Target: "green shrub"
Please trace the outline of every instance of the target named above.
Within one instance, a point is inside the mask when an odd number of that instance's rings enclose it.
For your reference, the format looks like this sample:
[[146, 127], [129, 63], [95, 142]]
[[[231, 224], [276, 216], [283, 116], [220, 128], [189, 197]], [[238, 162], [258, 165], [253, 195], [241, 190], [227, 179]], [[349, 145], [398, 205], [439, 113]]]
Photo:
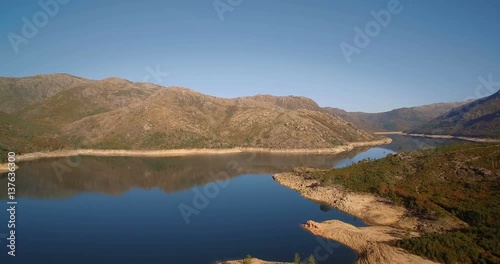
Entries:
[[408, 153], [401, 153], [377, 160], [360, 162], [344, 168], [305, 173], [304, 177], [316, 179], [323, 185], [341, 185], [350, 191], [370, 193], [390, 199], [395, 204], [405, 206], [412, 214], [432, 219], [454, 216], [469, 224], [470, 228], [446, 232], [442, 234], [426, 235], [413, 239], [409, 235], [395, 244], [415, 254], [446, 263], [500, 263], [500, 203], [499, 183], [496, 175], [500, 175], [500, 168], [495, 161], [500, 160], [500, 144], [457, 144], [436, 149], [424, 150]]
[[297, 253], [295, 253], [294, 262], [296, 264], [300, 264], [301, 260], [300, 255]]
[[314, 259], [313, 255], [310, 255], [308, 260], [308, 264], [316, 264], [315, 257]]
[[249, 253], [243, 261], [244, 264], [251, 264], [252, 257]]

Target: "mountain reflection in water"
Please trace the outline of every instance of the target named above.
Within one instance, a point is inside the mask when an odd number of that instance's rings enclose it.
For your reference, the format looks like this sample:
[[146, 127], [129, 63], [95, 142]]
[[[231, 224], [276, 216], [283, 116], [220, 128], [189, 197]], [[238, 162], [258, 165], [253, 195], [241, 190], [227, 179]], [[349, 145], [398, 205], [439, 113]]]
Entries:
[[[55, 198], [67, 197], [84, 192], [95, 192], [113, 195], [125, 193], [132, 188], [140, 188], [147, 189], [158, 188], [168, 193], [180, 191], [215, 181], [226, 180], [245, 174], [272, 174], [286, 171], [296, 167], [332, 168], [337, 163], [346, 159], [350, 159], [368, 148], [360, 148], [355, 150], [334, 155], [247, 153], [212, 155], [170, 157], [97, 157], [89, 156], [34, 160], [21, 163], [17, 173], [16, 184], [23, 187], [18, 192], [18, 197]], [[0, 199], [7, 199], [6, 190], [0, 189]], [[5, 173], [0, 179], [0, 184], [7, 181]]]

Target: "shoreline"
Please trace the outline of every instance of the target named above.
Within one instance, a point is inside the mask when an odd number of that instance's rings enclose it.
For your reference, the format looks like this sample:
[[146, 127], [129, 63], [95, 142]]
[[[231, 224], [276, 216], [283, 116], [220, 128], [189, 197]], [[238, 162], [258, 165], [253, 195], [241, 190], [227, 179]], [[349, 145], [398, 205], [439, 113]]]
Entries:
[[[0, 173], [10, 172], [9, 171], [8, 163], [0, 163]], [[16, 168], [17, 170], [17, 165]]]
[[[393, 139], [387, 138], [383, 139], [363, 142], [352, 142], [346, 145], [342, 145], [331, 148], [311, 149], [279, 149], [261, 148], [241, 147], [226, 149], [182, 149], [160, 150], [121, 150], [87, 149], [65, 150], [42, 152], [36, 152], [23, 154], [16, 156], [16, 161], [21, 162], [49, 158], [56, 158], [78, 156], [93, 156], [116, 157], [172, 157], [179, 156], [202, 155], [217, 155], [224, 154], [247, 153], [265, 153], [288, 154], [335, 154], [352, 150], [358, 147], [383, 145], [391, 143]], [[8, 166], [4, 163], [0, 163], [0, 173], [6, 172], [6, 170], [2, 170]]]
[[311, 200], [325, 203], [341, 211], [361, 219], [366, 223], [367, 227], [356, 227], [350, 224], [337, 220], [328, 220], [321, 223], [309, 220], [301, 226], [315, 235], [334, 240], [354, 250], [358, 256], [357, 263], [437, 263], [410, 253], [400, 248], [390, 245], [390, 242], [407, 237], [415, 237], [423, 233], [434, 232], [466, 226], [466, 224], [457, 219], [426, 220], [412, 216], [406, 208], [394, 205], [386, 199], [369, 194], [351, 192], [344, 189], [340, 186], [336, 187], [330, 186], [320, 186], [317, 180], [304, 178], [301, 174], [307, 169], [292, 172], [280, 173], [273, 176], [274, 180], [284, 186], [297, 191], [304, 197]]
[[[248, 260], [249, 262], [247, 263], [252, 264], [293, 264], [295, 263], [289, 262], [283, 262], [267, 261], [256, 258], [252, 258]], [[245, 260], [230, 260], [226, 261], [217, 261], [216, 264], [244, 264], [245, 262]]]
[[423, 137], [427, 138], [444, 139], [454, 139], [468, 141], [483, 143], [499, 143], [500, 139], [486, 138], [462, 137], [464, 136], [443, 135], [421, 134], [412, 133], [408, 133], [401, 131], [394, 131], [390, 132], [374, 132], [374, 134], [379, 135], [398, 135], [414, 137]]

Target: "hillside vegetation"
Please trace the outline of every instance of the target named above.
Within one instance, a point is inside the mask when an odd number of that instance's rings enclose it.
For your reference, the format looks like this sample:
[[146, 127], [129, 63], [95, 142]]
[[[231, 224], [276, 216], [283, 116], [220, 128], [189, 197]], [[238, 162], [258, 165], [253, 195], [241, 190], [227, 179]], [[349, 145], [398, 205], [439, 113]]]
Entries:
[[15, 113], [30, 105], [44, 100], [51, 97], [60, 92], [70, 88], [76, 85], [86, 83], [90, 81], [85, 79], [65, 74], [49, 74], [45, 75], [40, 75], [29, 77], [18, 78], [0, 77], [0, 95], [3, 103], [0, 106], [0, 112]]
[[496, 93], [487, 97], [479, 99], [452, 110], [442, 115], [419, 127], [410, 130], [411, 133], [434, 134], [441, 134], [459, 136], [479, 137], [492, 138], [500, 138], [500, 91], [497, 91]]
[[32, 123], [5, 112], [0, 112], [0, 153], [1, 157], [0, 161], [6, 159], [6, 153], [10, 151], [15, 151], [22, 150], [26, 152], [33, 152], [41, 149], [48, 150], [54, 150], [59, 148], [64, 143], [65, 139], [59, 135], [57, 131], [47, 126]]
[[148, 86], [138, 83], [134, 83], [121, 79], [104, 79], [106, 80], [92, 81], [77, 84], [58, 93], [43, 101], [29, 105], [15, 114], [24, 119], [40, 123], [44, 123], [58, 127], [78, 120], [88, 116], [106, 112], [124, 107], [144, 100], [160, 88], [159, 86]]
[[354, 141], [364, 141], [374, 139], [371, 135], [357, 128], [341, 119], [326, 113], [304, 109], [292, 110], [275, 106], [270, 108], [248, 104], [238, 105], [233, 99], [223, 99], [204, 95], [188, 89], [178, 88], [170, 88], [158, 92], [140, 104], [89, 117], [73, 123], [64, 128], [65, 134], [86, 145], [107, 148], [126, 148], [125, 143], [134, 148], [162, 149], [171, 148], [223, 148], [239, 146], [248, 147], [279, 148], [328, 148]]
[[453, 103], [439, 103], [414, 107], [400, 108], [385, 112], [377, 113], [351, 112], [336, 108], [326, 107], [322, 109], [328, 112], [334, 114], [362, 129], [375, 132], [384, 131], [404, 131], [418, 127], [447, 112], [466, 103], [467, 102], [457, 102]]
[[444, 232], [431, 232], [422, 226], [420, 231], [424, 233], [421, 237], [404, 239], [396, 242], [397, 246], [404, 248], [413, 253], [435, 260], [448, 263], [500, 263], [500, 189], [500, 145], [457, 145], [429, 150], [408, 153], [390, 154], [385, 158], [373, 161], [363, 161], [345, 168], [307, 173], [306, 177], [312, 177], [320, 180], [322, 185], [341, 185], [352, 191], [370, 193], [389, 198], [395, 203], [405, 206], [415, 215], [432, 220], [439, 219], [450, 214], [457, 217], [467, 223], [470, 227]]
[[375, 140], [375, 136], [362, 130], [334, 115], [326, 113], [311, 99], [297, 96], [282, 96], [260, 95], [230, 99], [212, 97], [181, 87], [167, 87], [146, 83], [136, 83], [118, 78], [109, 78], [102, 80], [90, 80], [65, 74], [51, 74], [20, 78], [0, 78], [0, 96], [3, 103], [0, 109], [0, 121], [3, 125], [1, 129], [0, 149], [22, 153], [43, 150], [72, 149], [77, 148], [116, 149], [161, 149], [255, 147], [285, 149], [310, 148], [329, 148], [354, 142]]

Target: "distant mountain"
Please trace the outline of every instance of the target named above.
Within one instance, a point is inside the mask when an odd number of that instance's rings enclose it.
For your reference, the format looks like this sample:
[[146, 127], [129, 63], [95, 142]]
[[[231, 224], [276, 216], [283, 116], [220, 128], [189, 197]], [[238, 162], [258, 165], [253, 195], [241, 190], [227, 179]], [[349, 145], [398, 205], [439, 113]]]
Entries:
[[417, 128], [409, 130], [408, 132], [413, 133], [460, 136], [477, 137], [500, 138], [500, 91], [497, 91], [495, 94], [469, 103], [454, 109], [444, 114]]
[[175, 87], [164, 87], [147, 83], [136, 83], [117, 78], [109, 78], [102, 80], [90, 80], [65, 74], [51, 74], [22, 78], [0, 78], [0, 98], [3, 103], [0, 108], [0, 121], [2, 125], [0, 143], [0, 149], [14, 149], [22, 152], [68, 148], [158, 149], [195, 148], [256, 147], [285, 149], [300, 148], [327, 148], [358, 141], [368, 141], [376, 139], [373, 135], [357, 128], [352, 124], [336, 116], [324, 112], [313, 100], [304, 97], [260, 95], [230, 99], [219, 98], [202, 94], [185, 88]]
[[407, 108], [401, 108], [392, 110], [387, 112], [375, 113], [351, 112], [336, 108], [326, 107], [322, 109], [328, 112], [334, 114], [362, 129], [375, 132], [380, 131], [402, 131], [411, 129], [417, 127], [426, 123], [442, 114], [447, 112], [466, 103], [467, 102], [458, 102], [454, 103], [439, 103]]

